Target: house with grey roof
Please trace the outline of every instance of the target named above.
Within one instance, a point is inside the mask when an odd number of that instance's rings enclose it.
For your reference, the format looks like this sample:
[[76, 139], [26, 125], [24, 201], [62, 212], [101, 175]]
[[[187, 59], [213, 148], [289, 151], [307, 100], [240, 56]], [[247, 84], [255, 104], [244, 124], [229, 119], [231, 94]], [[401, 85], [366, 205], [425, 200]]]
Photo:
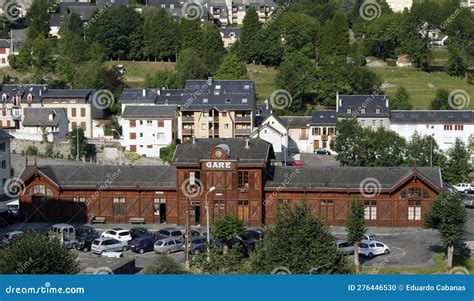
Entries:
[[331, 141], [335, 138], [336, 130], [336, 124], [337, 118], [336, 111], [324, 110], [314, 110], [312, 112], [309, 133], [309, 151], [314, 152], [319, 149], [331, 150]]
[[279, 116], [280, 120], [287, 126], [288, 130], [288, 138], [289, 136], [288, 145], [288, 150], [290, 154], [295, 154], [303, 152], [309, 152], [310, 150], [309, 131], [311, 119], [311, 116]]
[[224, 43], [224, 48], [226, 49], [230, 49], [240, 37], [241, 35], [241, 28], [235, 27], [231, 28], [221, 28], [219, 29], [222, 40]]
[[177, 127], [178, 115], [178, 109], [176, 105], [155, 105], [151, 106], [139, 105], [126, 105], [121, 117], [122, 135], [122, 145], [127, 151], [134, 152], [147, 157], [159, 157], [161, 148], [176, 142], [178, 129]]
[[24, 113], [20, 128], [10, 133], [17, 139], [21, 139], [25, 140], [54, 142], [66, 139], [68, 132], [68, 127], [69, 123], [66, 109], [62, 108], [25, 108], [22, 113]]
[[250, 138], [258, 138], [272, 144], [276, 159], [278, 161], [285, 165], [289, 160], [288, 146], [289, 144], [289, 129], [288, 124], [276, 115], [270, 115], [265, 118], [262, 121], [252, 132], [250, 135]]
[[356, 118], [362, 127], [368, 127], [375, 129], [382, 127], [388, 129], [390, 122], [390, 112], [389, 97], [386, 95], [341, 95], [337, 94], [336, 99], [336, 110], [338, 119]]

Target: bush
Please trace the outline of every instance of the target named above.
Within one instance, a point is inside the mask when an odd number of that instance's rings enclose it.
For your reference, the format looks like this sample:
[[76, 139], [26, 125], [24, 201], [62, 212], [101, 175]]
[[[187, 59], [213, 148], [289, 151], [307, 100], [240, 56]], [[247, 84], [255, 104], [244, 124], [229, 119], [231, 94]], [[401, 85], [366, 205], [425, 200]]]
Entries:
[[231, 215], [227, 215], [223, 217], [216, 220], [215, 221], [211, 230], [212, 237], [221, 240], [226, 241], [233, 237], [242, 235], [246, 230], [245, 224], [240, 220], [236, 217]]
[[25, 155], [30, 156], [37, 156], [38, 154], [38, 150], [36, 146], [28, 146], [26, 150]]
[[135, 161], [139, 160], [141, 157], [139, 154], [132, 152], [126, 152], [128, 151], [124, 152], [124, 155], [128, 160]]
[[51, 239], [47, 236], [39, 234], [28, 234], [15, 241], [8, 247], [4, 250], [0, 252], [0, 274], [75, 274], [79, 272], [79, 266], [76, 260], [76, 256], [56, 239]]
[[147, 274], [184, 274], [186, 273], [181, 265], [177, 262], [171, 257], [164, 255], [158, 255], [153, 264], [145, 268], [144, 273]]

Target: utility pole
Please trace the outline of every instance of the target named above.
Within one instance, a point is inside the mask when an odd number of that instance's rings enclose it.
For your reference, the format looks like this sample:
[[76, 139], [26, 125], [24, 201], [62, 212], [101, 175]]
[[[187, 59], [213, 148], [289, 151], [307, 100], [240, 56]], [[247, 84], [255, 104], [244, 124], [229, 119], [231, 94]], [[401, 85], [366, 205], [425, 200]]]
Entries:
[[186, 221], [185, 240], [185, 269], [189, 269], [190, 262], [189, 261], [189, 248], [188, 243], [189, 245], [190, 221], [190, 201], [191, 201], [190, 197], [187, 198], [186, 213]]
[[76, 153], [76, 160], [79, 161], [80, 157], [79, 139], [79, 131], [77, 126], [76, 128], [76, 138], [77, 144], [76, 148], [77, 146]]

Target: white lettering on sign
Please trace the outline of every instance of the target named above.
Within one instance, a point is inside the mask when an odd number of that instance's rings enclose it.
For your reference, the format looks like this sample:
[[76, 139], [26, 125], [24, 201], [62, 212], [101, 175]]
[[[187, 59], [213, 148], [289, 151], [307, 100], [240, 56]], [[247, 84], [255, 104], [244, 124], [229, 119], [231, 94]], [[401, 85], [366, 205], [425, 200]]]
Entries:
[[220, 162], [214, 161], [216, 162], [207, 162], [206, 165], [207, 168], [218, 169], [230, 169], [231, 167], [231, 162]]

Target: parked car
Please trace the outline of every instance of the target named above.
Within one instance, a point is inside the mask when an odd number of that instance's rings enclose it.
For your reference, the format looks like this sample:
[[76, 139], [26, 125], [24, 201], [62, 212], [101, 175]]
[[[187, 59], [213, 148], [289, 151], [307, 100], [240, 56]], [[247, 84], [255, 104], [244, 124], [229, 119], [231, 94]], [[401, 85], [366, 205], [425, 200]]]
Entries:
[[128, 248], [128, 246], [122, 242], [116, 239], [107, 237], [102, 237], [104, 238], [100, 238], [96, 239], [92, 242], [91, 249], [92, 252], [100, 255], [105, 252], [117, 252], [126, 251]]
[[[188, 249], [189, 253], [196, 255], [203, 252], [207, 251], [207, 238], [203, 236], [195, 236], [197, 237], [192, 237], [191, 241], [188, 245]], [[185, 244], [183, 244], [183, 252], [185, 249]]]
[[160, 230], [155, 233], [155, 237], [157, 241], [158, 240], [169, 238], [174, 238], [179, 239], [183, 238], [184, 232], [181, 230], [177, 228], [173, 228], [171, 227], [169, 228], [165, 228]]
[[337, 248], [345, 255], [349, 255], [354, 254], [354, 249], [355, 249], [353, 245], [351, 245], [348, 241], [342, 240], [337, 240], [336, 245], [337, 243]]
[[384, 254], [386, 255], [390, 253], [390, 250], [388, 246], [381, 242], [372, 240], [363, 240], [360, 244], [359, 248], [358, 253], [365, 256], [369, 258], [371, 258], [378, 255]]
[[305, 162], [302, 160], [295, 160], [287, 165], [291, 166], [305, 166]]
[[364, 235], [363, 241], [364, 240], [368, 240], [372, 241], [377, 239], [377, 237], [374, 233], [368, 232], [367, 231]]
[[460, 183], [456, 185], [455, 184], [454, 187], [458, 192], [466, 193], [469, 193], [474, 192], [474, 188], [471, 184], [465, 183]]
[[52, 226], [51, 227], [48, 232], [48, 235], [53, 238], [56, 238], [62, 241], [68, 239], [68, 240], [75, 239], [76, 237], [76, 233], [75, 229], [72, 225], [68, 224], [56, 224]]
[[145, 252], [153, 251], [154, 249], [155, 237], [153, 234], [149, 234], [133, 239], [129, 244], [130, 248], [133, 252], [137, 252], [141, 254]]
[[264, 237], [264, 233], [263, 230], [259, 229], [247, 229], [240, 237], [248, 250], [253, 252], [256, 248], [256, 244], [260, 241], [262, 241]]
[[331, 152], [330, 151], [326, 149], [320, 148], [321, 149], [317, 149], [313, 152], [316, 154], [323, 155], [331, 155]]
[[19, 213], [19, 201], [18, 199], [14, 201], [12, 201], [6, 204], [6, 206], [9, 212], [10, 212], [16, 217], [18, 217]]
[[472, 198], [467, 194], [461, 193], [460, 196], [461, 200], [464, 202], [465, 206], [465, 207], [470, 208], [474, 208], [474, 197]]
[[134, 227], [129, 230], [131, 231], [129, 231], [132, 238], [132, 240], [149, 234], [151, 233], [148, 230], [148, 229], [141, 227]]
[[154, 249], [155, 253], [166, 254], [171, 254], [172, 252], [181, 251], [183, 246], [183, 241], [179, 239], [171, 238], [165, 238], [159, 240], [155, 242], [154, 247]]
[[65, 237], [63, 242], [64, 246], [65, 246], [69, 249], [77, 248], [78, 242], [79, 241], [75, 238]]
[[129, 231], [117, 228], [117, 229], [108, 230], [102, 233], [101, 236], [101, 237], [105, 238], [106, 237], [113, 238], [119, 241], [123, 242], [128, 243], [132, 238]]
[[455, 192], [457, 192], [456, 188], [448, 182], [443, 182], [442, 184], [444, 189], [448, 191]]
[[3, 245], [6, 246], [10, 245], [14, 240], [20, 238], [25, 233], [22, 231], [11, 231], [13, 232], [9, 232], [4, 235], [2, 242]]
[[195, 227], [191, 228], [191, 233], [192, 237], [199, 236], [207, 236], [207, 229], [203, 227]]
[[87, 226], [81, 226], [83, 227], [78, 227], [76, 230], [76, 236], [77, 240], [76, 249], [81, 250], [85, 252], [90, 251], [91, 249], [92, 242], [96, 239], [100, 237], [100, 234], [91, 227]]

